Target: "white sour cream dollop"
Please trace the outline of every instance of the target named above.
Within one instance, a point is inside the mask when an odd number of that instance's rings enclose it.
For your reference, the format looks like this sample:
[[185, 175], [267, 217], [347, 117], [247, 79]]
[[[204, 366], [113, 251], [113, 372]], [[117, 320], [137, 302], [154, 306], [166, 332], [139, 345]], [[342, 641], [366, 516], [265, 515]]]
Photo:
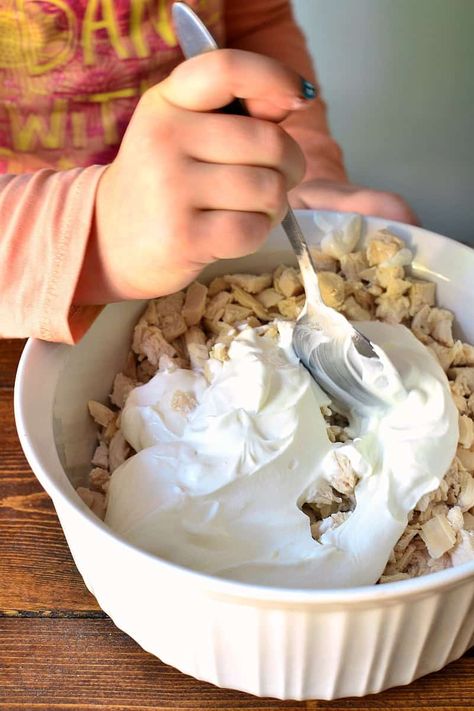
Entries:
[[[122, 431], [137, 453], [113, 473], [109, 490], [106, 523], [132, 543], [163, 558], [186, 567], [235, 580], [286, 587], [315, 588], [347, 587], [376, 583], [384, 568], [393, 547], [406, 526], [408, 516], [422, 495], [437, 489], [455, 453], [458, 437], [458, 417], [444, 373], [429, 351], [404, 327], [372, 322], [358, 325], [371, 340], [383, 348], [399, 372], [407, 395], [384, 412], [374, 411], [351, 418], [352, 444], [331, 444], [320, 409], [330, 401], [298, 361], [291, 347], [292, 324], [280, 323], [277, 343], [247, 327], [230, 345], [228, 361], [214, 363], [210, 382], [199, 372], [180, 369], [160, 372], [148, 383], [131, 392], [122, 415]], [[311, 538], [308, 516], [299, 509], [308, 494], [332, 478], [337, 450], [347, 455], [360, 478], [356, 487], [356, 508], [343, 524], [324, 533], [318, 542]]]

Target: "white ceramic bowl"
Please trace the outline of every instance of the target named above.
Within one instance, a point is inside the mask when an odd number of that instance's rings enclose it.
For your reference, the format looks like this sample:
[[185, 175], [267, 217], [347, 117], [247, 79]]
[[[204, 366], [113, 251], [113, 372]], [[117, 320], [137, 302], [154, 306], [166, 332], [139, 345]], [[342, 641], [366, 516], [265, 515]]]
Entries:
[[[111, 531], [86, 508], [73, 489], [84, 481], [94, 444], [94, 428], [87, 415], [86, 400], [106, 398], [115, 374], [122, 366], [128, 346], [128, 337], [143, 305], [136, 302], [108, 307], [79, 345], [74, 348], [32, 340], [27, 344], [18, 371], [15, 394], [15, 411], [20, 440], [33, 471], [52, 498], [74, 558], [86, 584], [111, 619], [145, 649], [184, 672], [217, 685], [284, 699], [326, 699], [373, 693], [392, 686], [405, 684], [458, 658], [474, 641], [474, 563], [409, 581], [354, 589], [316, 591], [270, 588], [236, 583], [193, 572], [159, 559], [136, 548]], [[400, 225], [388, 225], [416, 250], [415, 272], [437, 281], [439, 303], [456, 311], [462, 335], [474, 342], [473, 296], [474, 251], [433, 233]], [[213, 265], [206, 276], [233, 271], [265, 271], [290, 258], [287, 241], [279, 229], [258, 254], [240, 260]], [[313, 215], [307, 211], [299, 216], [309, 240], [316, 243], [318, 234]], [[364, 230], [367, 235], [389, 224], [379, 219], [366, 219]], [[326, 218], [336, 223], [341, 216], [327, 214]]]

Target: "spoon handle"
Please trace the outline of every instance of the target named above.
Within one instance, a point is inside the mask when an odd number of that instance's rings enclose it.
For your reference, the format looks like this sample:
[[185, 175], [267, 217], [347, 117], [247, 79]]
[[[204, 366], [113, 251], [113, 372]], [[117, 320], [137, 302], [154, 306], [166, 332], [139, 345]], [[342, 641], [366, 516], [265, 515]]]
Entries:
[[317, 273], [312, 256], [299, 224], [291, 207], [289, 207], [287, 212], [282, 221], [282, 226], [295, 253], [300, 269], [308, 299], [315, 303], [323, 304], [319, 286]]

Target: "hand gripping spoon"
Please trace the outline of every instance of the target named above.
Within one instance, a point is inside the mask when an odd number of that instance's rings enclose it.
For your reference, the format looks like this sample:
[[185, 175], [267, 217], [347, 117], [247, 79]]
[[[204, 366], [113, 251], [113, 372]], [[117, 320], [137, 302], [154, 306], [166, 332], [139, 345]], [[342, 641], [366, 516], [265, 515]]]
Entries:
[[[306, 295], [306, 304], [295, 325], [293, 336], [293, 347], [297, 355], [315, 380], [328, 394], [341, 411], [363, 411], [372, 406], [383, 407], [385, 403], [371, 386], [385, 368], [380, 356], [387, 361], [385, 354], [359, 331], [353, 327], [343, 315], [324, 304], [321, 296], [316, 269], [309, 249], [292, 209], [288, 207], [288, 211], [282, 222], [282, 226], [296, 255], [303, 279]], [[172, 11], [175, 30], [185, 59], [219, 48], [217, 44], [207, 28], [190, 7], [183, 2], [173, 2]], [[249, 115], [243, 103], [237, 99], [223, 109], [227, 113]], [[371, 375], [369, 382], [362, 378], [363, 365], [367, 358], [371, 360], [369, 371]]]

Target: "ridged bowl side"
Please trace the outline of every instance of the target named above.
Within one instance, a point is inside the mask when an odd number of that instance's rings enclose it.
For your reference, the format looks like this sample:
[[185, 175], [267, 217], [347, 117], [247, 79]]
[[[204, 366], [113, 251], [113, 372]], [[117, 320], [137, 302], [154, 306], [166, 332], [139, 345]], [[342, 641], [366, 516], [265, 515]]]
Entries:
[[146, 650], [187, 674], [222, 687], [240, 690], [256, 695], [290, 700], [315, 699], [328, 700], [349, 696], [361, 696], [408, 683], [421, 676], [439, 669], [462, 654], [474, 641], [474, 580], [467, 578], [437, 591], [433, 576], [433, 590], [396, 599], [375, 598], [370, 602], [284, 604], [262, 600], [241, 600], [216, 594], [194, 580], [159, 565], [150, 557], [142, 556], [119, 541], [84, 523], [84, 518], [63, 512], [58, 501], [56, 507], [75, 561], [89, 588], [115, 623]]

